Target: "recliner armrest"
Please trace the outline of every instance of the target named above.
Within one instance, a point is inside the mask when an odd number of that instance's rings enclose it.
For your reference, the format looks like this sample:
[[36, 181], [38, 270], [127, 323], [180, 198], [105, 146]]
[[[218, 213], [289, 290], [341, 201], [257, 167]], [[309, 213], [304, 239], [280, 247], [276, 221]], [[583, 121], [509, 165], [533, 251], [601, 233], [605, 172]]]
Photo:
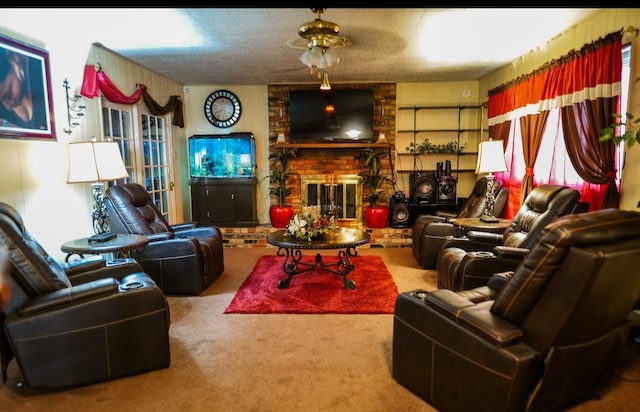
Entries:
[[[195, 237], [182, 235], [171, 239], [154, 241], [149, 243], [144, 249], [144, 253], [145, 259], [161, 258], [180, 257], [199, 255], [201, 254], [199, 242]], [[133, 257], [136, 258], [136, 251], [133, 251]]]
[[180, 231], [192, 229], [198, 227], [199, 223], [195, 222], [186, 222], [177, 224], [170, 225], [170, 226], [173, 231]]
[[447, 289], [438, 289], [428, 293], [424, 302], [438, 312], [464, 327], [475, 332], [487, 341], [502, 347], [509, 346], [519, 342], [523, 336], [523, 331], [513, 324], [491, 313], [489, 309], [492, 302], [489, 301], [476, 304], [462, 295]]
[[507, 257], [500, 257], [488, 251], [470, 251], [464, 256], [458, 267], [458, 275], [456, 280], [457, 286], [457, 290], [464, 290], [486, 285], [492, 275], [503, 272], [514, 271], [522, 261], [521, 257], [517, 258], [513, 256]]
[[456, 219], [457, 217], [457, 213], [453, 212], [446, 211], [442, 210], [438, 210], [435, 212], [436, 216], [445, 218], [448, 221], [452, 219]]
[[97, 269], [106, 266], [106, 261], [102, 255], [91, 255], [82, 259], [76, 260], [62, 264], [62, 266], [67, 276], [72, 276], [79, 273]]
[[505, 246], [496, 246], [493, 250], [494, 254], [499, 257], [523, 259], [528, 253], [530, 249], [526, 248], [522, 248]]
[[34, 297], [25, 305], [19, 309], [19, 313], [23, 316], [28, 316], [36, 313], [45, 311], [55, 307], [69, 306], [80, 300], [85, 300], [94, 299], [99, 296], [107, 296], [118, 292], [118, 288], [119, 282], [113, 278], [104, 278], [98, 280], [59, 290]]
[[497, 233], [478, 231], [471, 230], [466, 232], [466, 236], [470, 239], [476, 241], [481, 241], [486, 243], [499, 244], [503, 244], [503, 235]]
[[423, 229], [423, 236], [427, 235], [444, 237], [454, 235], [455, 231], [455, 228], [453, 224], [445, 222], [432, 222]]
[[151, 242], [162, 241], [172, 239], [176, 236], [173, 232], [160, 232], [162, 233], [146, 234], [145, 235], [149, 240]]
[[78, 270], [78, 271], [72, 273], [68, 273], [68, 278], [72, 285], [79, 285], [106, 278], [113, 278], [119, 281], [125, 276], [138, 272], [142, 272], [142, 268], [138, 262], [130, 258], [107, 262], [102, 267], [94, 268], [89, 268], [83, 271]]
[[191, 236], [197, 238], [213, 238], [218, 237], [218, 232], [216, 228], [211, 226], [204, 226], [202, 227], [197, 227], [187, 230], [183, 230], [175, 234], [178, 236]]
[[508, 272], [496, 273], [490, 276], [488, 281], [487, 286], [492, 289], [499, 292], [508, 283], [512, 276], [514, 272], [512, 271], [506, 271]]
[[446, 222], [447, 219], [445, 217], [434, 215], [430, 215], [422, 214], [424, 215], [420, 215], [415, 219], [414, 223], [414, 227], [421, 226], [421, 227], [425, 227], [429, 224], [433, 223], [434, 222]]

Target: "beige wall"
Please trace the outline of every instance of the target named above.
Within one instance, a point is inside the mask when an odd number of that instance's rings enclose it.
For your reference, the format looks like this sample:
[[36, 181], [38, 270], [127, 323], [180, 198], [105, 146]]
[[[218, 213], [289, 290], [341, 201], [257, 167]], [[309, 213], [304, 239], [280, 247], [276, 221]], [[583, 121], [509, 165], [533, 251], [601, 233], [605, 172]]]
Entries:
[[[407, 106], [442, 106], [477, 105], [487, 101], [478, 94], [479, 86], [479, 81], [459, 82], [413, 83], [397, 83], [396, 88], [396, 107]], [[472, 190], [476, 177], [474, 173], [462, 173], [458, 175], [457, 193], [458, 197], [466, 197]], [[409, 174], [405, 173], [398, 173], [398, 185], [408, 196], [411, 192]], [[395, 165], [396, 169], [412, 169], [412, 160], [411, 156], [396, 156]], [[435, 169], [435, 162], [443, 159], [426, 156], [424, 160], [424, 169]], [[405, 151], [402, 142], [402, 136], [396, 132], [397, 152]], [[396, 130], [411, 129], [397, 117], [396, 124]], [[421, 135], [417, 143], [421, 143], [426, 135]], [[470, 94], [462, 94], [465, 89], [470, 91]], [[434, 144], [443, 143], [432, 139]], [[461, 140], [461, 145], [466, 142]], [[474, 151], [472, 148], [466, 151]]]
[[[81, 102], [87, 107], [82, 118], [76, 120], [80, 125], [71, 129], [71, 135], [63, 130], [68, 128], [66, 97], [63, 81], [67, 79], [70, 86], [70, 94], [79, 94], [85, 64], [101, 63], [105, 72], [124, 94], [131, 94], [135, 89], [137, 83], [145, 84], [153, 98], [160, 104], [166, 104], [169, 96], [182, 93], [182, 85], [140, 67], [102, 47], [95, 47], [76, 33], [68, 33], [66, 29], [49, 29], [50, 35], [34, 38], [32, 33], [38, 33], [46, 25], [51, 25], [51, 16], [49, 12], [38, 18], [31, 16], [26, 20], [21, 12], [15, 15], [4, 9], [0, 14], [0, 33], [49, 52], [51, 85], [55, 128], [57, 137], [56, 141], [29, 140], [0, 137], [0, 201], [13, 205], [22, 215], [29, 230], [53, 257], [60, 260], [64, 259], [64, 255], [60, 250], [60, 245], [66, 241], [92, 234], [91, 217], [92, 200], [90, 184], [67, 184], [67, 147], [69, 142], [87, 141], [94, 136], [101, 136], [101, 104], [99, 98], [92, 99], [82, 98]], [[184, 130], [172, 126], [174, 158], [186, 158], [186, 144]], [[187, 198], [182, 192], [187, 185], [186, 168], [178, 167], [175, 175], [178, 201]], [[184, 215], [184, 204], [177, 204], [178, 217]]]
[[[269, 224], [268, 207], [269, 209], [268, 182], [262, 178], [268, 174], [268, 156], [269, 152], [268, 121], [268, 97], [267, 86], [210, 85], [205, 86], [188, 86], [184, 97], [185, 105], [186, 133], [187, 137], [196, 134], [225, 134], [235, 132], [251, 132], [254, 136], [256, 144], [256, 156], [258, 185], [256, 206], [258, 222], [262, 224]], [[242, 112], [239, 120], [233, 127], [222, 129], [214, 127], [204, 116], [204, 103], [209, 94], [219, 89], [225, 89], [231, 91], [237, 95], [242, 105]], [[187, 155], [184, 159], [184, 170], [188, 173]], [[185, 214], [190, 216], [190, 205], [189, 205]], [[190, 200], [190, 196], [184, 196], [185, 202]]]

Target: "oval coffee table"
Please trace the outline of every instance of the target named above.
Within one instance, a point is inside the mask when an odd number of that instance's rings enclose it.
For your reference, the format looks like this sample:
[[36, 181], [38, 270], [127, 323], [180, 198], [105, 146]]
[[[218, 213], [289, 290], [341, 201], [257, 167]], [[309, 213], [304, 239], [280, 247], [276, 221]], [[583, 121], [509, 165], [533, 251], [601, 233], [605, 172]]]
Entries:
[[[326, 234], [325, 238], [308, 241], [285, 236], [286, 230], [275, 231], [267, 235], [266, 241], [270, 244], [278, 247], [277, 256], [284, 256], [283, 269], [287, 277], [278, 282], [278, 288], [288, 288], [292, 277], [319, 267], [342, 277], [345, 288], [352, 290], [355, 289], [355, 282], [346, 276], [356, 268], [350, 258], [357, 255], [357, 247], [370, 242], [370, 235], [365, 231], [353, 228], [346, 228], [342, 227], [330, 234]], [[302, 249], [339, 249], [337, 262], [329, 263], [322, 262], [322, 257], [320, 253], [316, 254], [314, 264], [302, 262]]]

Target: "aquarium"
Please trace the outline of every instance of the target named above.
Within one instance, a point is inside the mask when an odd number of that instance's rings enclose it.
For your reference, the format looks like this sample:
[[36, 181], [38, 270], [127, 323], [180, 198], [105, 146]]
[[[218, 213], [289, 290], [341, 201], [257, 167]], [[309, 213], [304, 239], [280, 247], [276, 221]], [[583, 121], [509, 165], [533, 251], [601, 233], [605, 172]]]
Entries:
[[194, 135], [188, 138], [190, 178], [254, 178], [256, 170], [255, 163], [255, 143], [254, 136], [250, 133], [232, 133], [228, 134], [204, 135]]

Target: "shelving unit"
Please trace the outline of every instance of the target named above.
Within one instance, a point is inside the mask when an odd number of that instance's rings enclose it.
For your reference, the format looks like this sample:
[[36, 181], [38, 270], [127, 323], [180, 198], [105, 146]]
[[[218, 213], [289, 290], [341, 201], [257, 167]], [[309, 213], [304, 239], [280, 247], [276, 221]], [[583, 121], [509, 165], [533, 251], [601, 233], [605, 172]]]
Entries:
[[[480, 142], [486, 139], [486, 131], [484, 127], [485, 105], [426, 105], [422, 106], [401, 106], [397, 108], [396, 123], [398, 127], [396, 137], [397, 173], [424, 174], [437, 174], [437, 162], [445, 164], [447, 160], [451, 162], [451, 175], [456, 178], [458, 190], [465, 193], [472, 188], [475, 181], [475, 169], [477, 157], [477, 149]], [[410, 153], [411, 145], [414, 149], [428, 138], [430, 143], [437, 146], [453, 142], [457, 144], [458, 151], [453, 153]]]

